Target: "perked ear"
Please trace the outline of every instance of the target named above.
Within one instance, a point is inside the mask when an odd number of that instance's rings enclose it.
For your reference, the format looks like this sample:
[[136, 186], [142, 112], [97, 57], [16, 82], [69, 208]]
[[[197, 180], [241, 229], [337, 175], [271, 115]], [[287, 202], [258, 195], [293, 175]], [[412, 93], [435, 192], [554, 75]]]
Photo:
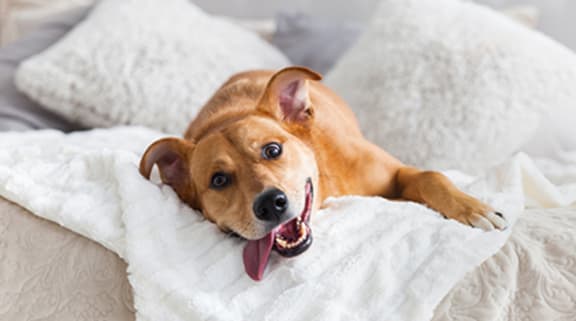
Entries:
[[313, 112], [308, 90], [308, 80], [318, 81], [322, 79], [320, 75], [313, 71], [307, 68], [294, 66], [283, 69], [275, 73], [269, 81], [257, 108], [260, 111], [273, 116], [280, 120], [289, 122], [302, 123], [312, 118]]
[[189, 155], [193, 149], [194, 145], [188, 141], [178, 138], [164, 138], [155, 142], [147, 148], [140, 162], [139, 171], [145, 178], [149, 179], [153, 166], [157, 164], [162, 181], [173, 188], [180, 198], [189, 204], [193, 206], [195, 198], [195, 190], [191, 180], [188, 165], [188, 161]]

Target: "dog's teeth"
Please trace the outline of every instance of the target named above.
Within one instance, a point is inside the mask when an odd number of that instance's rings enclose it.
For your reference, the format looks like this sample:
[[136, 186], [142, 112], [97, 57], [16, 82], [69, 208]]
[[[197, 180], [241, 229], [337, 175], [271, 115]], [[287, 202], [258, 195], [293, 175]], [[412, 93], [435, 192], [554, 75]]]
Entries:
[[289, 249], [293, 248], [297, 246], [303, 242], [307, 236], [307, 228], [305, 224], [300, 224], [302, 223], [300, 219], [297, 220], [298, 238], [295, 240], [291, 241], [285, 238], [285, 236], [281, 234], [276, 234], [275, 237], [276, 244], [280, 247], [285, 249]]
[[295, 243], [299, 244], [300, 243], [303, 241], [306, 236], [306, 231], [304, 227], [300, 229], [300, 235], [298, 239]]
[[280, 246], [285, 248], [288, 244], [286, 241], [280, 238], [276, 238], [276, 241]]

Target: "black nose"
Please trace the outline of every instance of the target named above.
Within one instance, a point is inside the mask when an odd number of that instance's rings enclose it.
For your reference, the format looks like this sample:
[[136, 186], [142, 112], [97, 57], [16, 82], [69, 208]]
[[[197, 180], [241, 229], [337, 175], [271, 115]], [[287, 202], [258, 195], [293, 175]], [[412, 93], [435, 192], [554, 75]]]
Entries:
[[285, 213], [288, 207], [288, 199], [285, 193], [278, 189], [271, 189], [262, 193], [258, 196], [253, 204], [253, 210], [257, 218], [266, 221], [276, 221], [280, 219], [281, 215]]

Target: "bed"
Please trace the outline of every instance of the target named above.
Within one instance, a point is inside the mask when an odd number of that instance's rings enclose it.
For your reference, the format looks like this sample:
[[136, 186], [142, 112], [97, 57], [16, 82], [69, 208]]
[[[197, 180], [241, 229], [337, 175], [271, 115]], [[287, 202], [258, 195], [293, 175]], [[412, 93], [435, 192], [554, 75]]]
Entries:
[[41, 219], [11, 202], [1, 198], [0, 202], [2, 251], [2, 285], [1, 290], [2, 303], [0, 320], [32, 320], [40, 317], [46, 320], [94, 320], [98, 319], [121, 320], [134, 320], [131, 288], [127, 280], [125, 263], [115, 254], [95, 243], [54, 223]]
[[[528, 205], [519, 216], [507, 242], [492, 256], [462, 278], [435, 308], [432, 320], [576, 320], [576, 314], [576, 243], [576, 204], [569, 195], [576, 195], [576, 151], [556, 154], [551, 157], [532, 157], [533, 161], [547, 181], [531, 199], [537, 201]], [[41, 217], [4, 198], [0, 198], [0, 283], [0, 320], [135, 320], [134, 290], [128, 279], [126, 260], [116, 253], [122, 253], [110, 243], [92, 241], [84, 233], [78, 234], [62, 226], [67, 224], [61, 221], [57, 224]], [[4, 129], [19, 130], [54, 128], [66, 132], [87, 127], [85, 123], [69, 120], [56, 112], [48, 111], [36, 102], [30, 101], [14, 89], [10, 76], [5, 78], [0, 93], [0, 101], [9, 103], [0, 107]], [[71, 13], [51, 27], [54, 34], [45, 38], [45, 45], [39, 46], [38, 38], [29, 40], [28, 50], [4, 52], [0, 59], [5, 69], [8, 61], [12, 69], [7, 69], [12, 75], [18, 62], [43, 49], [62, 36], [84, 17], [86, 9]], [[21, 105], [24, 100], [26, 108], [2, 110], [7, 106]], [[356, 27], [345, 29], [356, 35]], [[27, 48], [24, 43], [18, 48]]]
[[[126, 277], [126, 264], [118, 256], [100, 245], [62, 227], [34, 215], [15, 204], [2, 199], [0, 203], [1, 223], [1, 232], [3, 243], [1, 296], [3, 300], [0, 316], [2, 320], [30, 320], [40, 316], [45, 320], [83, 320], [106, 319], [127, 321], [135, 319], [131, 288]], [[573, 231], [576, 227], [576, 214], [574, 209], [559, 208], [544, 210], [526, 210], [517, 224], [509, 240], [499, 252], [470, 273], [453, 288], [436, 309], [433, 321], [462, 320], [521, 320], [531, 318], [535, 320], [574, 320], [576, 311], [573, 294], [576, 290], [576, 259], [573, 249], [576, 243]]]

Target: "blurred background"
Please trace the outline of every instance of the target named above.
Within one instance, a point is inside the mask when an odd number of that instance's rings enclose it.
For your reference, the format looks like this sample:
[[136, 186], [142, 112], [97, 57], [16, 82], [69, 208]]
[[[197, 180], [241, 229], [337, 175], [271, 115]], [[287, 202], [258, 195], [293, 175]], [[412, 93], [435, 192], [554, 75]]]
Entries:
[[[213, 14], [244, 18], [272, 19], [280, 12], [303, 12], [309, 15], [342, 22], [364, 23], [368, 21], [370, 16], [377, 4], [377, 0], [319, 0], [314, 1], [302, 0], [197, 0], [193, 2]], [[479, 0], [475, 2], [486, 4], [500, 10], [513, 10], [515, 14], [524, 14], [536, 24], [538, 29], [558, 40], [572, 49], [576, 49], [576, 17], [576, 1], [572, 0]], [[0, 45], [4, 45], [23, 35], [48, 18], [53, 15], [71, 8], [90, 4], [94, 0], [0, 0]]]

